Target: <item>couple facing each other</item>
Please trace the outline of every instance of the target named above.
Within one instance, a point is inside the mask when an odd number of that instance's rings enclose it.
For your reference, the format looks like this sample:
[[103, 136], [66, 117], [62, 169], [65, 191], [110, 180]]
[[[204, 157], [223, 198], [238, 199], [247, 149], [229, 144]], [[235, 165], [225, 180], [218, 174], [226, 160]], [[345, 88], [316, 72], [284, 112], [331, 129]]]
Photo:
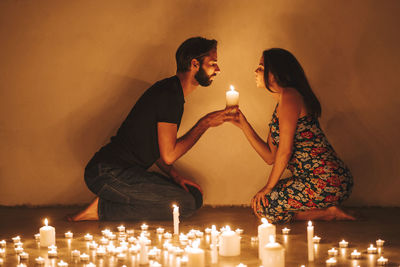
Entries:
[[[321, 113], [321, 106], [310, 86], [301, 65], [291, 53], [283, 49], [275, 48], [264, 51], [258, 66], [255, 71], [257, 87], [265, 89], [278, 101], [270, 124], [268, 137], [264, 141], [254, 130], [238, 107], [232, 107], [210, 113], [201, 118], [188, 132], [178, 138], [177, 134], [184, 109], [185, 97], [200, 86], [209, 86], [220, 71], [217, 61], [217, 41], [195, 36], [183, 42], [176, 51], [177, 70], [176, 75], [157, 82], [144, 92], [132, 109], [116, 134], [110, 141], [96, 153], [86, 166], [84, 176], [87, 186], [97, 197], [86, 209], [70, 217], [70, 221], [93, 220], [167, 220], [171, 218], [171, 203], [178, 203], [182, 217], [188, 217], [201, 207], [203, 202], [202, 191], [199, 185], [184, 177], [173, 167], [173, 163], [187, 152], [209, 128], [218, 126], [225, 122], [232, 123], [240, 128], [251, 145], [266, 163], [273, 166], [266, 184], [252, 199], [251, 206], [258, 217], [266, 217], [271, 223], [282, 223], [294, 220], [312, 220], [355, 219], [339, 208], [340, 203], [349, 197], [353, 184], [353, 179], [349, 170], [338, 157], [321, 129], [318, 119]], [[166, 175], [146, 170], [155, 163]], [[285, 167], [291, 171], [292, 177], [280, 179]]]

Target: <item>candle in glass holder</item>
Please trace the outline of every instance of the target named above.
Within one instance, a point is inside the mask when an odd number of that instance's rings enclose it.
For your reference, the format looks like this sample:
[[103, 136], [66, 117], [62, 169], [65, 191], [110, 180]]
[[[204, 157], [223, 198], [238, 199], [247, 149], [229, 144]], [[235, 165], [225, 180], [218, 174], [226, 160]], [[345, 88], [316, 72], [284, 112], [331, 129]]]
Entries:
[[19, 247], [21, 246], [17, 247], [14, 249], [16, 254], [19, 254], [23, 252], [24, 251], [23, 247]]
[[226, 105], [227, 107], [238, 106], [239, 104], [239, 94], [235, 89], [233, 85], [230, 85], [230, 90], [226, 92]]
[[62, 260], [60, 260], [60, 261], [57, 265], [60, 267], [67, 267], [68, 265], [68, 263], [67, 263]]
[[17, 236], [12, 238], [13, 242], [13, 243], [17, 243], [21, 241], [21, 240], [20, 236]]
[[49, 250], [48, 253], [48, 257], [57, 257], [58, 253], [57, 250]]
[[80, 256], [80, 260], [85, 262], [88, 261], [89, 261], [89, 255], [85, 253], [82, 253]]
[[40, 233], [38, 233], [34, 235], [35, 240], [39, 242], [40, 242]]

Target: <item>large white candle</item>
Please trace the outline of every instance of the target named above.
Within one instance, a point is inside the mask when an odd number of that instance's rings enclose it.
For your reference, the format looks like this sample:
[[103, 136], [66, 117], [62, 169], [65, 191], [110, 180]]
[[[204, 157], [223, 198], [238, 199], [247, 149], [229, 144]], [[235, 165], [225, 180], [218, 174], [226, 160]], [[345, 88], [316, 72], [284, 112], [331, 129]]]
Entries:
[[146, 240], [147, 238], [143, 235], [142, 234], [139, 238], [140, 251], [139, 258], [139, 264], [143, 265], [148, 264], [149, 260], [148, 258], [148, 254], [146, 244]]
[[173, 218], [174, 230], [174, 234], [177, 235], [179, 234], [179, 208], [178, 206], [174, 204], [173, 207]]
[[45, 222], [45, 226], [41, 227], [40, 230], [40, 246], [43, 247], [47, 247], [53, 245], [55, 245], [55, 228], [51, 226], [48, 225], [48, 222], [47, 217], [44, 222]]
[[224, 256], [236, 256], [240, 255], [240, 236], [235, 232], [231, 230], [229, 226], [226, 226], [225, 230], [221, 233], [219, 240], [219, 255]]
[[236, 91], [235, 90], [233, 85], [230, 85], [230, 91], [227, 91], [226, 94], [226, 106], [229, 107], [234, 106], [238, 106], [239, 104], [239, 93]]
[[188, 266], [204, 267], [205, 265], [205, 257], [204, 250], [198, 247], [199, 245], [199, 241], [195, 241], [192, 243], [192, 247], [188, 247], [186, 250], [188, 258]]
[[265, 245], [263, 249], [261, 258], [262, 262], [263, 267], [284, 267], [285, 265], [284, 249], [279, 243], [275, 242], [275, 238], [272, 234], [269, 238], [269, 242]]
[[269, 236], [272, 235], [275, 239], [276, 233], [276, 229], [275, 225], [269, 223], [267, 219], [266, 218], [262, 218], [261, 220], [262, 222], [263, 223], [258, 226], [258, 230], [259, 250], [259, 258], [261, 259], [262, 252], [264, 247], [268, 242], [269, 240]]
[[314, 230], [314, 226], [313, 226], [311, 221], [308, 222], [307, 231], [307, 235], [308, 253], [308, 261], [314, 261], [314, 255], [313, 244]]

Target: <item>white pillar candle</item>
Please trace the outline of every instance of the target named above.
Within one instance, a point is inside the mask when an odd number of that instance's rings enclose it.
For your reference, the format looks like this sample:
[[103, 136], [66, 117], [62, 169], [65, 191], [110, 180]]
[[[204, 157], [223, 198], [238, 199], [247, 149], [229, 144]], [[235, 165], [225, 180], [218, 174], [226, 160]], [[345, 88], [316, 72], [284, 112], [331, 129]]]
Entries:
[[370, 243], [370, 247], [367, 248], [367, 250], [369, 254], [373, 254], [377, 253], [377, 248], [375, 247], [371, 244]]
[[231, 230], [229, 226], [226, 226], [225, 231], [222, 232], [219, 239], [219, 255], [224, 256], [236, 256], [240, 255], [240, 236], [235, 232]]
[[55, 245], [55, 228], [51, 226], [48, 225], [48, 221], [47, 218], [44, 220], [45, 226], [41, 227], [40, 230], [40, 246], [43, 247], [47, 247], [51, 245]]
[[290, 229], [286, 227], [282, 229], [282, 234], [286, 235], [290, 233]]
[[356, 250], [354, 250], [351, 254], [351, 258], [353, 259], [357, 259], [361, 258], [361, 252], [359, 252]]
[[238, 106], [239, 104], [239, 94], [235, 89], [233, 85], [230, 85], [230, 90], [226, 92], [226, 106], [229, 107], [234, 106]]
[[147, 252], [146, 241], [147, 238], [145, 236], [141, 235], [139, 238], [140, 251], [139, 258], [139, 264], [146, 265], [144, 264], [148, 264], [149, 261]]
[[262, 252], [265, 245], [268, 243], [270, 235], [276, 236], [276, 229], [275, 225], [269, 223], [267, 219], [266, 218], [262, 218], [261, 220], [262, 222], [263, 223], [258, 226], [258, 231], [259, 251], [259, 258], [261, 259]]
[[179, 234], [179, 214], [180, 216], [179, 212], [179, 208], [178, 206], [174, 204], [173, 207], [173, 220], [174, 230], [174, 234], [177, 235]]
[[308, 222], [307, 231], [307, 235], [308, 253], [308, 261], [314, 261], [314, 255], [313, 242], [314, 230], [314, 226], [313, 226], [311, 221]]
[[339, 247], [342, 248], [347, 248], [348, 246], [348, 242], [344, 240], [343, 240], [339, 242]]
[[41, 265], [45, 263], [45, 259], [39, 256], [39, 257], [36, 258], [35, 261], [36, 264]]
[[285, 266], [285, 262], [284, 249], [279, 243], [275, 242], [275, 238], [272, 234], [269, 239], [270, 241], [265, 245], [263, 249], [261, 258], [262, 262], [263, 267], [283, 267]]
[[198, 247], [199, 246], [199, 242], [198, 241], [194, 241], [191, 247], [189, 247], [186, 249], [188, 260], [188, 266], [204, 267], [205, 265], [205, 255], [204, 250]]
[[73, 238], [73, 233], [69, 231], [65, 233], [65, 238]]
[[383, 246], [385, 241], [380, 239], [378, 239], [377, 241], [376, 239], [376, 244], [378, 247], [382, 247]]

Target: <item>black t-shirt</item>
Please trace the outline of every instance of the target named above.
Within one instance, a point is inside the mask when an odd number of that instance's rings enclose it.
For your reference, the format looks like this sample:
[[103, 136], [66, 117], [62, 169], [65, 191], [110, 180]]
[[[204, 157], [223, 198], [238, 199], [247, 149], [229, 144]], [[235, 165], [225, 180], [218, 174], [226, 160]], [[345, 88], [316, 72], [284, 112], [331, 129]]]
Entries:
[[179, 130], [184, 108], [184, 96], [180, 81], [176, 75], [171, 77], [157, 82], [148, 89], [138, 100], [119, 129], [116, 135], [112, 137], [110, 143], [101, 148], [95, 155], [91, 162], [94, 163], [115, 163], [126, 166], [137, 164], [147, 169], [160, 157], [158, 141], [157, 122], [165, 122], [177, 124]]

